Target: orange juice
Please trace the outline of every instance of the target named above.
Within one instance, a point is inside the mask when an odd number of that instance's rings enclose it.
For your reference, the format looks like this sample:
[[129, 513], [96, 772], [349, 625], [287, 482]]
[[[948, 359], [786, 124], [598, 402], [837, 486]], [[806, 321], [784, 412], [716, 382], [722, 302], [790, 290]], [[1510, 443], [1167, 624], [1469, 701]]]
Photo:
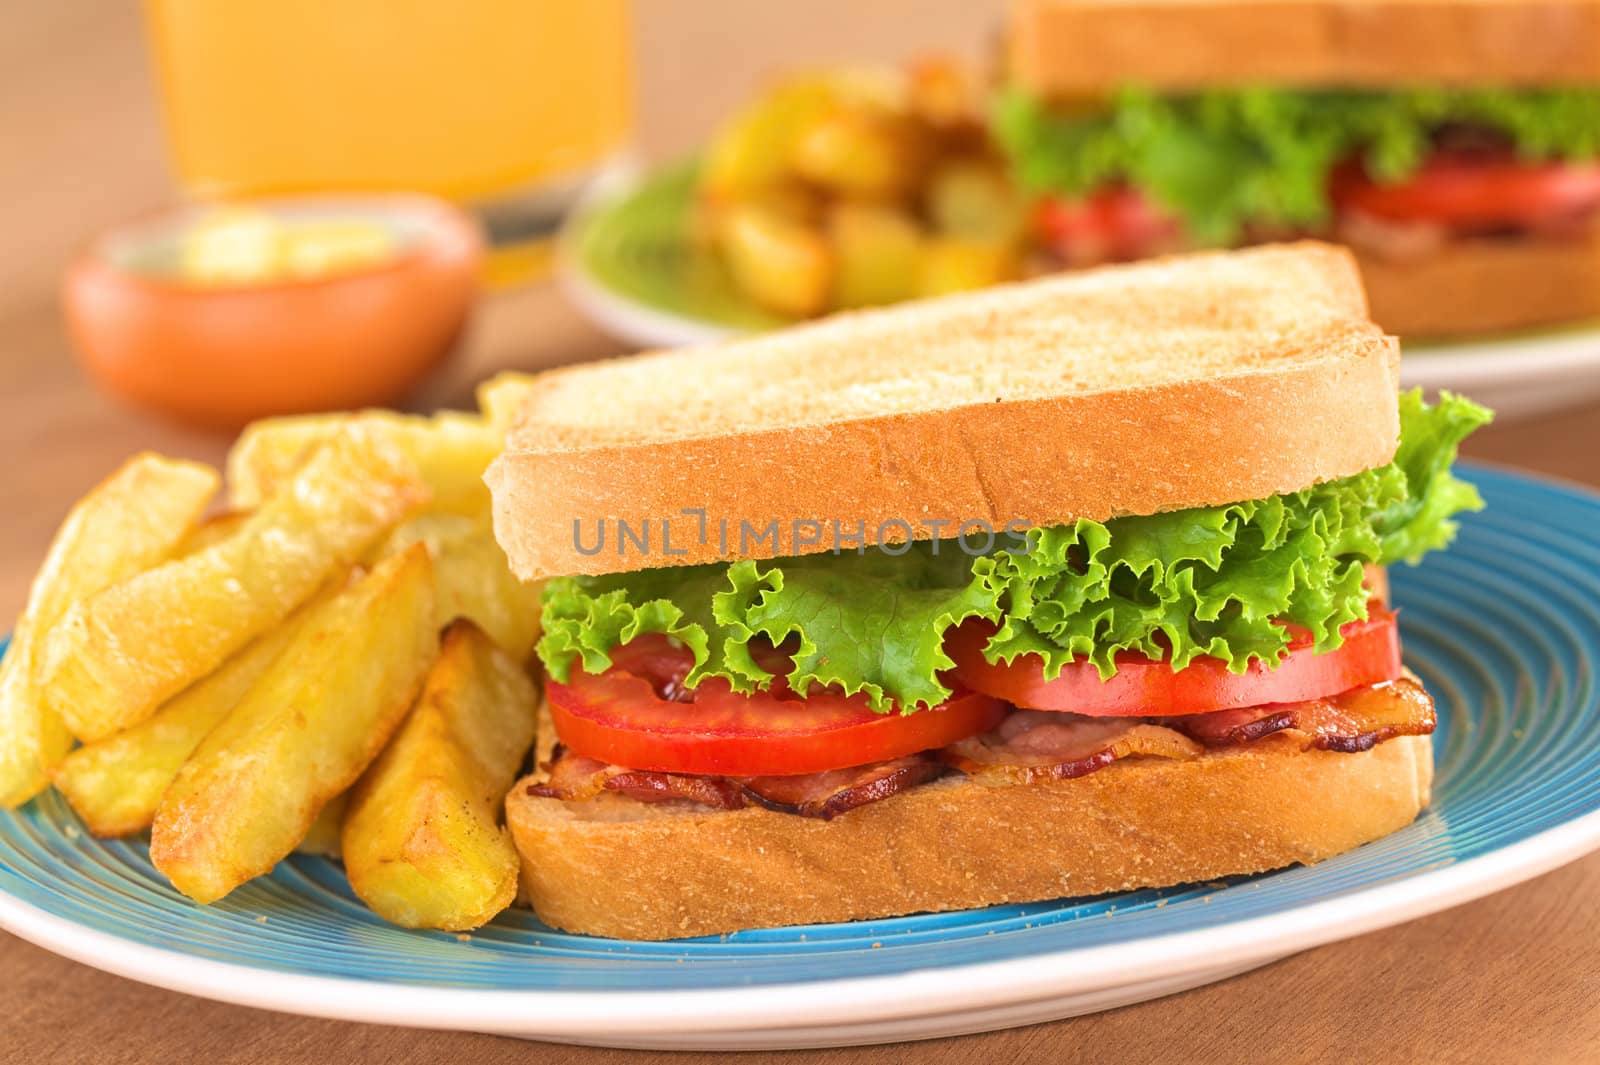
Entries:
[[511, 201], [574, 182], [620, 147], [631, 120], [630, 31], [627, 0], [161, 0], [146, 0], [146, 16], [175, 167], [187, 192], [207, 197], [331, 190], [407, 189], [482, 204]]

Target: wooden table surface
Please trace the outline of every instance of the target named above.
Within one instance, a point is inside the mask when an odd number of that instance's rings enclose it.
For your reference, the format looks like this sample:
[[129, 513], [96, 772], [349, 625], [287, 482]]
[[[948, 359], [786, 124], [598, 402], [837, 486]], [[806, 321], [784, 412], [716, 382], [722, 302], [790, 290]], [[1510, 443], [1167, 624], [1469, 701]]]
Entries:
[[[1356, 1061], [1574, 1061], [1600, 1058], [1600, 858], [1599, 854], [1530, 883], [1437, 916], [1313, 951], [1204, 989], [1091, 1017], [1007, 1032], [921, 1044], [913, 1050], [922, 1061], [1095, 1060], [1107, 1062]], [[89, 389], [72, 363], [54, 296], [59, 272], [74, 248], [100, 227], [175, 199], [166, 170], [134, 4], [0, 0], [0, 402], [0, 616], [14, 616], [49, 537], [69, 503], [134, 449], [149, 448], [216, 461], [228, 440], [177, 430], [124, 410]], [[390, 1029], [277, 1015], [178, 996], [78, 966], [0, 932], [0, 1060], [74, 1063], [155, 1060], [300, 1063], [439, 1060], [589, 1062], [645, 1061], [644, 1054], [530, 1045], [497, 1037]], [[768, 66], [809, 60], [900, 55], [932, 46], [982, 49], [997, 23], [999, 3], [926, 2], [745, 5], [733, 0], [640, 0], [641, 139], [657, 157], [688, 144]], [[418, 407], [466, 403], [473, 382], [496, 368], [550, 365], [619, 351], [545, 286], [496, 297], [486, 306], [464, 354], [416, 397]], [[1491, 428], [1469, 443], [1469, 454], [1600, 485], [1600, 406]], [[846, 1063], [899, 1061], [907, 1047], [883, 1047], [759, 1056]]]

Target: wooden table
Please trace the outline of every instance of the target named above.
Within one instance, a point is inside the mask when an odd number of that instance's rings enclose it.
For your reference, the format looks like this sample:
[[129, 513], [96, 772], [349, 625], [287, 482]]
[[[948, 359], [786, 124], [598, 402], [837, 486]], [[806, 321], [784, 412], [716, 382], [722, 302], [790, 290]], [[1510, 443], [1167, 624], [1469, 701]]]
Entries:
[[[888, 1063], [914, 1052], [923, 1061], [1088, 1060], [1107, 1061], [1577, 1061], [1600, 1056], [1600, 856], [1595, 856], [1517, 888], [1437, 916], [1313, 951], [1208, 988], [1096, 1016], [1008, 1032], [919, 1045], [820, 1052], [812, 1061]], [[71, 362], [53, 290], [72, 248], [102, 226], [172, 200], [132, 4], [0, 0], [0, 341], [0, 616], [14, 616], [49, 536], [68, 504], [134, 449], [149, 448], [216, 461], [227, 440], [174, 429], [123, 410], [89, 389]], [[276, 1015], [182, 997], [83, 968], [0, 933], [0, 1060], [76, 1063], [156, 1059], [319, 1064], [326, 1061], [644, 1061], [643, 1054], [528, 1045], [495, 1037], [389, 1029]], [[735, 0], [641, 0], [642, 136], [657, 156], [689, 143], [766, 66], [820, 57], [895, 55], [942, 43], [980, 47], [1000, 5], [947, 1], [864, 5], [845, 0], [786, 5], [742, 5]], [[546, 287], [498, 297], [487, 306], [463, 356], [420, 392], [418, 406], [466, 402], [472, 382], [496, 368], [549, 365], [618, 351]], [[1471, 441], [1469, 454], [1600, 485], [1600, 406], [1539, 420], [1493, 427]]]

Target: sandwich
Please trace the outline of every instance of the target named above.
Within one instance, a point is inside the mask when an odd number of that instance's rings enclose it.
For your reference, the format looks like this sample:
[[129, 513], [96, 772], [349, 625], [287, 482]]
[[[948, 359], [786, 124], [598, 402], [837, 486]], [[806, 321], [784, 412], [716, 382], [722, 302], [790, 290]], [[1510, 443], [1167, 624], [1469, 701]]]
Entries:
[[837, 317], [756, 338], [554, 371], [535, 377], [489, 475], [496, 535], [519, 577], [544, 582], [538, 652], [547, 675], [537, 769], [512, 789], [506, 811], [532, 905], [547, 924], [578, 933], [657, 939], [1088, 895], [1246, 874], [1332, 857], [1408, 825], [1428, 802], [1435, 707], [1404, 664], [1383, 568], [1448, 544], [1457, 512], [1481, 506], [1476, 490], [1449, 472], [1459, 441], [1490, 416], [1466, 398], [1397, 392], [1398, 343], [1371, 322], [1349, 253], [1307, 242], [1111, 267]]
[[1354, 249], [1366, 280], [1374, 319], [1388, 331], [1411, 337], [1440, 337], [1519, 329], [1600, 316], [1600, 4], [1591, 0], [1265, 0], [1247, 5], [1161, 0], [1018, 0], [1009, 30], [1006, 80], [992, 124], [1019, 183], [1039, 200], [1033, 226], [1047, 265], [1077, 266], [1201, 247], [1234, 246], [1303, 235], [1336, 240]]

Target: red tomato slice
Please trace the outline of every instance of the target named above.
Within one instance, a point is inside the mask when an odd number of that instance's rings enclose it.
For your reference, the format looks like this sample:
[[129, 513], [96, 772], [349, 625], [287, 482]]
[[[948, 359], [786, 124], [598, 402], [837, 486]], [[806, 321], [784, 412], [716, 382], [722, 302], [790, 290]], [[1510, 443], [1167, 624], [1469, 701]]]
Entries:
[[725, 681], [711, 679], [688, 691], [680, 684], [692, 665], [692, 654], [662, 636], [649, 634], [611, 652], [613, 667], [598, 675], [574, 671], [568, 684], [549, 683], [547, 697], [555, 729], [562, 743], [580, 755], [633, 769], [678, 773], [741, 776], [797, 775], [846, 768], [937, 748], [992, 728], [1007, 710], [998, 699], [962, 690], [943, 705], [906, 715], [872, 712], [864, 696], [846, 697], [825, 692], [799, 699], [778, 683], [770, 691], [748, 696], [732, 692]]
[[1137, 190], [1124, 186], [1112, 186], [1080, 199], [1046, 198], [1035, 207], [1034, 229], [1041, 243], [1069, 261], [1138, 258], [1178, 234], [1178, 223]]
[[1533, 226], [1600, 209], [1600, 163], [1527, 163], [1499, 154], [1453, 152], [1436, 154], [1406, 181], [1390, 185], [1373, 181], [1359, 166], [1347, 166], [1335, 174], [1331, 193], [1337, 207], [1396, 222], [1429, 222], [1455, 227]]
[[1402, 671], [1398, 630], [1393, 613], [1373, 604], [1369, 609], [1370, 619], [1344, 625], [1344, 643], [1337, 649], [1320, 654], [1312, 652], [1309, 634], [1297, 632], [1283, 661], [1274, 670], [1255, 660], [1244, 674], [1231, 673], [1220, 659], [1202, 657], [1176, 673], [1165, 663], [1134, 654], [1118, 655], [1116, 674], [1102, 682], [1094, 665], [1083, 659], [1068, 664], [1055, 680], [1045, 680], [1040, 659], [1035, 655], [1022, 656], [1009, 665], [989, 663], [981, 653], [994, 628], [988, 623], [966, 623], [947, 640], [945, 650], [954, 660], [962, 683], [1023, 708], [1064, 711], [1093, 716], [1182, 715], [1267, 704], [1304, 701], [1399, 677]]

